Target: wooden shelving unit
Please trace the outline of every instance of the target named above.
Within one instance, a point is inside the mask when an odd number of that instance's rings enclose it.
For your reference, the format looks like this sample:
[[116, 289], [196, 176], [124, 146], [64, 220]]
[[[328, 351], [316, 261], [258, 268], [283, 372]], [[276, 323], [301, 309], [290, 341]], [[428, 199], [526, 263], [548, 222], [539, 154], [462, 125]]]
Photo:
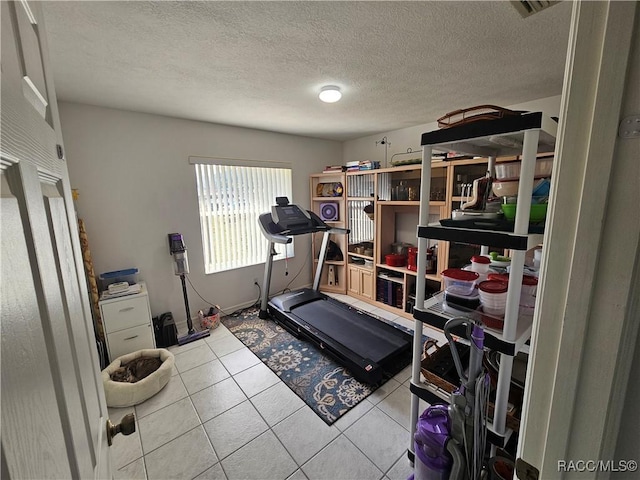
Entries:
[[[340, 204], [340, 220], [328, 224], [351, 229], [352, 233], [342, 242], [337, 241], [344, 255], [344, 262], [326, 262], [337, 270], [338, 285], [328, 285], [328, 273], [324, 272], [321, 287], [324, 292], [345, 293], [364, 301], [389, 310], [408, 319], [413, 319], [411, 302], [406, 303], [415, 295], [416, 273], [404, 267], [394, 267], [385, 264], [385, 255], [391, 253], [391, 245], [396, 242], [404, 242], [416, 245], [418, 219], [421, 164], [380, 169], [331, 174], [322, 173], [311, 175], [311, 201], [314, 212], [319, 213], [320, 205], [327, 202], [336, 202]], [[459, 183], [468, 182], [483, 175], [487, 170], [488, 158], [433, 161], [431, 167], [431, 189], [429, 207], [434, 222], [442, 218], [449, 218], [453, 210], [459, 207], [466, 198], [455, 194]], [[449, 267], [451, 262], [467, 261], [478, 247], [466, 247], [445, 241], [434, 241], [438, 250], [436, 274], [425, 275], [430, 292], [439, 291], [441, 283], [439, 273]], [[393, 272], [401, 275], [403, 296], [402, 309], [379, 300], [378, 272]], [[317, 195], [317, 184], [327, 182], [342, 182], [344, 190], [342, 197], [325, 197]], [[374, 207], [374, 220], [363, 219], [361, 209], [372, 202]], [[356, 248], [365, 244], [371, 247], [371, 254], [357, 253]], [[517, 160], [516, 154], [497, 158], [497, 162]], [[402, 198], [394, 188], [400, 186], [407, 187]], [[364, 239], [357, 230], [363, 225], [368, 229]], [[319, 240], [314, 240], [314, 260], [319, 246]]]
[[[335, 173], [326, 173], [314, 174], [310, 176], [310, 186], [311, 210], [323, 219], [323, 205], [328, 204], [334, 204], [338, 217], [334, 220], [324, 220], [328, 225], [345, 229], [347, 219], [345, 201], [345, 174], [337, 172]], [[327, 259], [323, 269], [320, 284], [320, 290], [325, 292], [347, 294], [347, 278], [346, 265], [347, 239], [345, 235], [331, 235], [330, 239], [337, 244], [342, 254], [342, 260]], [[314, 275], [317, 266], [319, 253], [322, 241], [322, 233], [312, 234], [312, 245], [313, 271]], [[318, 188], [319, 184], [340, 184], [342, 190], [339, 196], [328, 195], [320, 197]]]

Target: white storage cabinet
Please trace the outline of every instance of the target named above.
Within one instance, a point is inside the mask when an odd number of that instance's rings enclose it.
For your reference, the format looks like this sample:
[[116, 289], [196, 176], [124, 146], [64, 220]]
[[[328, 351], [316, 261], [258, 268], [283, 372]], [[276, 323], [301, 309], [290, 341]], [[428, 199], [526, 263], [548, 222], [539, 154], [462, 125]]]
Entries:
[[118, 357], [142, 349], [151, 349], [156, 348], [148, 294], [145, 283], [141, 283], [142, 289], [139, 293], [100, 301], [99, 306], [104, 328], [109, 358], [111, 362]]

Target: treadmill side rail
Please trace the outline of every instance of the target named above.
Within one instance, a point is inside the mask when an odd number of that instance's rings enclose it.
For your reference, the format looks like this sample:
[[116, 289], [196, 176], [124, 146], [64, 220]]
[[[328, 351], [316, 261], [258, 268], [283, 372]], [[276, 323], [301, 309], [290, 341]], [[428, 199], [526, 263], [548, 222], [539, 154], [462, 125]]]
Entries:
[[284, 312], [291, 312], [292, 308], [311, 302], [324, 299], [324, 295], [316, 290], [306, 288], [279, 295], [271, 299], [270, 303], [276, 308]]
[[348, 369], [355, 379], [364, 383], [375, 385], [382, 381], [384, 377], [384, 370], [377, 364], [371, 360], [362, 358], [356, 355], [351, 351], [343, 347], [333, 339], [307, 325], [293, 321], [287, 314], [273, 307], [270, 302], [270, 314], [275, 321], [292, 334], [297, 337], [301, 337], [306, 340], [310, 341], [334, 358], [342, 365]]

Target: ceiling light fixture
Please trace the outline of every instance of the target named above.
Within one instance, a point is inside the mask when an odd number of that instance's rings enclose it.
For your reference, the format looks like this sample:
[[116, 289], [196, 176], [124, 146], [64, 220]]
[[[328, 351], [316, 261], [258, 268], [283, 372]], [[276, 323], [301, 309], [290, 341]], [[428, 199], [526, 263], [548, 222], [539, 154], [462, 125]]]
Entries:
[[341, 92], [339, 87], [335, 86], [326, 86], [321, 89], [319, 94], [319, 98], [322, 102], [329, 103], [334, 103], [340, 100], [342, 96]]

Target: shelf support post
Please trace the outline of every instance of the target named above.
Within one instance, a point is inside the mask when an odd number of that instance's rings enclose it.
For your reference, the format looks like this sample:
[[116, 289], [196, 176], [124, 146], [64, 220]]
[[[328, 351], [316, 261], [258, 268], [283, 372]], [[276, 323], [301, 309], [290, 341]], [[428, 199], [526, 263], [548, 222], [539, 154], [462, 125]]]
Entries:
[[[494, 156], [489, 156], [488, 159], [488, 165], [487, 170], [492, 180], [495, 179], [495, 169], [496, 157]], [[480, 255], [487, 256], [489, 255], [489, 246], [487, 245], [482, 245], [481, 248]]]
[[[428, 225], [430, 192], [432, 146], [423, 146], [421, 175], [420, 198], [419, 225]], [[428, 239], [417, 237], [418, 251], [416, 279], [416, 301], [415, 305], [422, 307], [425, 301], [426, 273], [426, 255], [428, 247]], [[415, 384], [420, 384], [420, 361], [423, 347], [422, 342], [423, 322], [415, 318], [414, 328], [412, 374], [411, 381]], [[411, 432], [409, 450], [414, 453], [413, 439], [416, 431], [416, 425], [419, 414], [419, 404], [420, 398], [416, 395], [411, 395], [410, 432]]]

